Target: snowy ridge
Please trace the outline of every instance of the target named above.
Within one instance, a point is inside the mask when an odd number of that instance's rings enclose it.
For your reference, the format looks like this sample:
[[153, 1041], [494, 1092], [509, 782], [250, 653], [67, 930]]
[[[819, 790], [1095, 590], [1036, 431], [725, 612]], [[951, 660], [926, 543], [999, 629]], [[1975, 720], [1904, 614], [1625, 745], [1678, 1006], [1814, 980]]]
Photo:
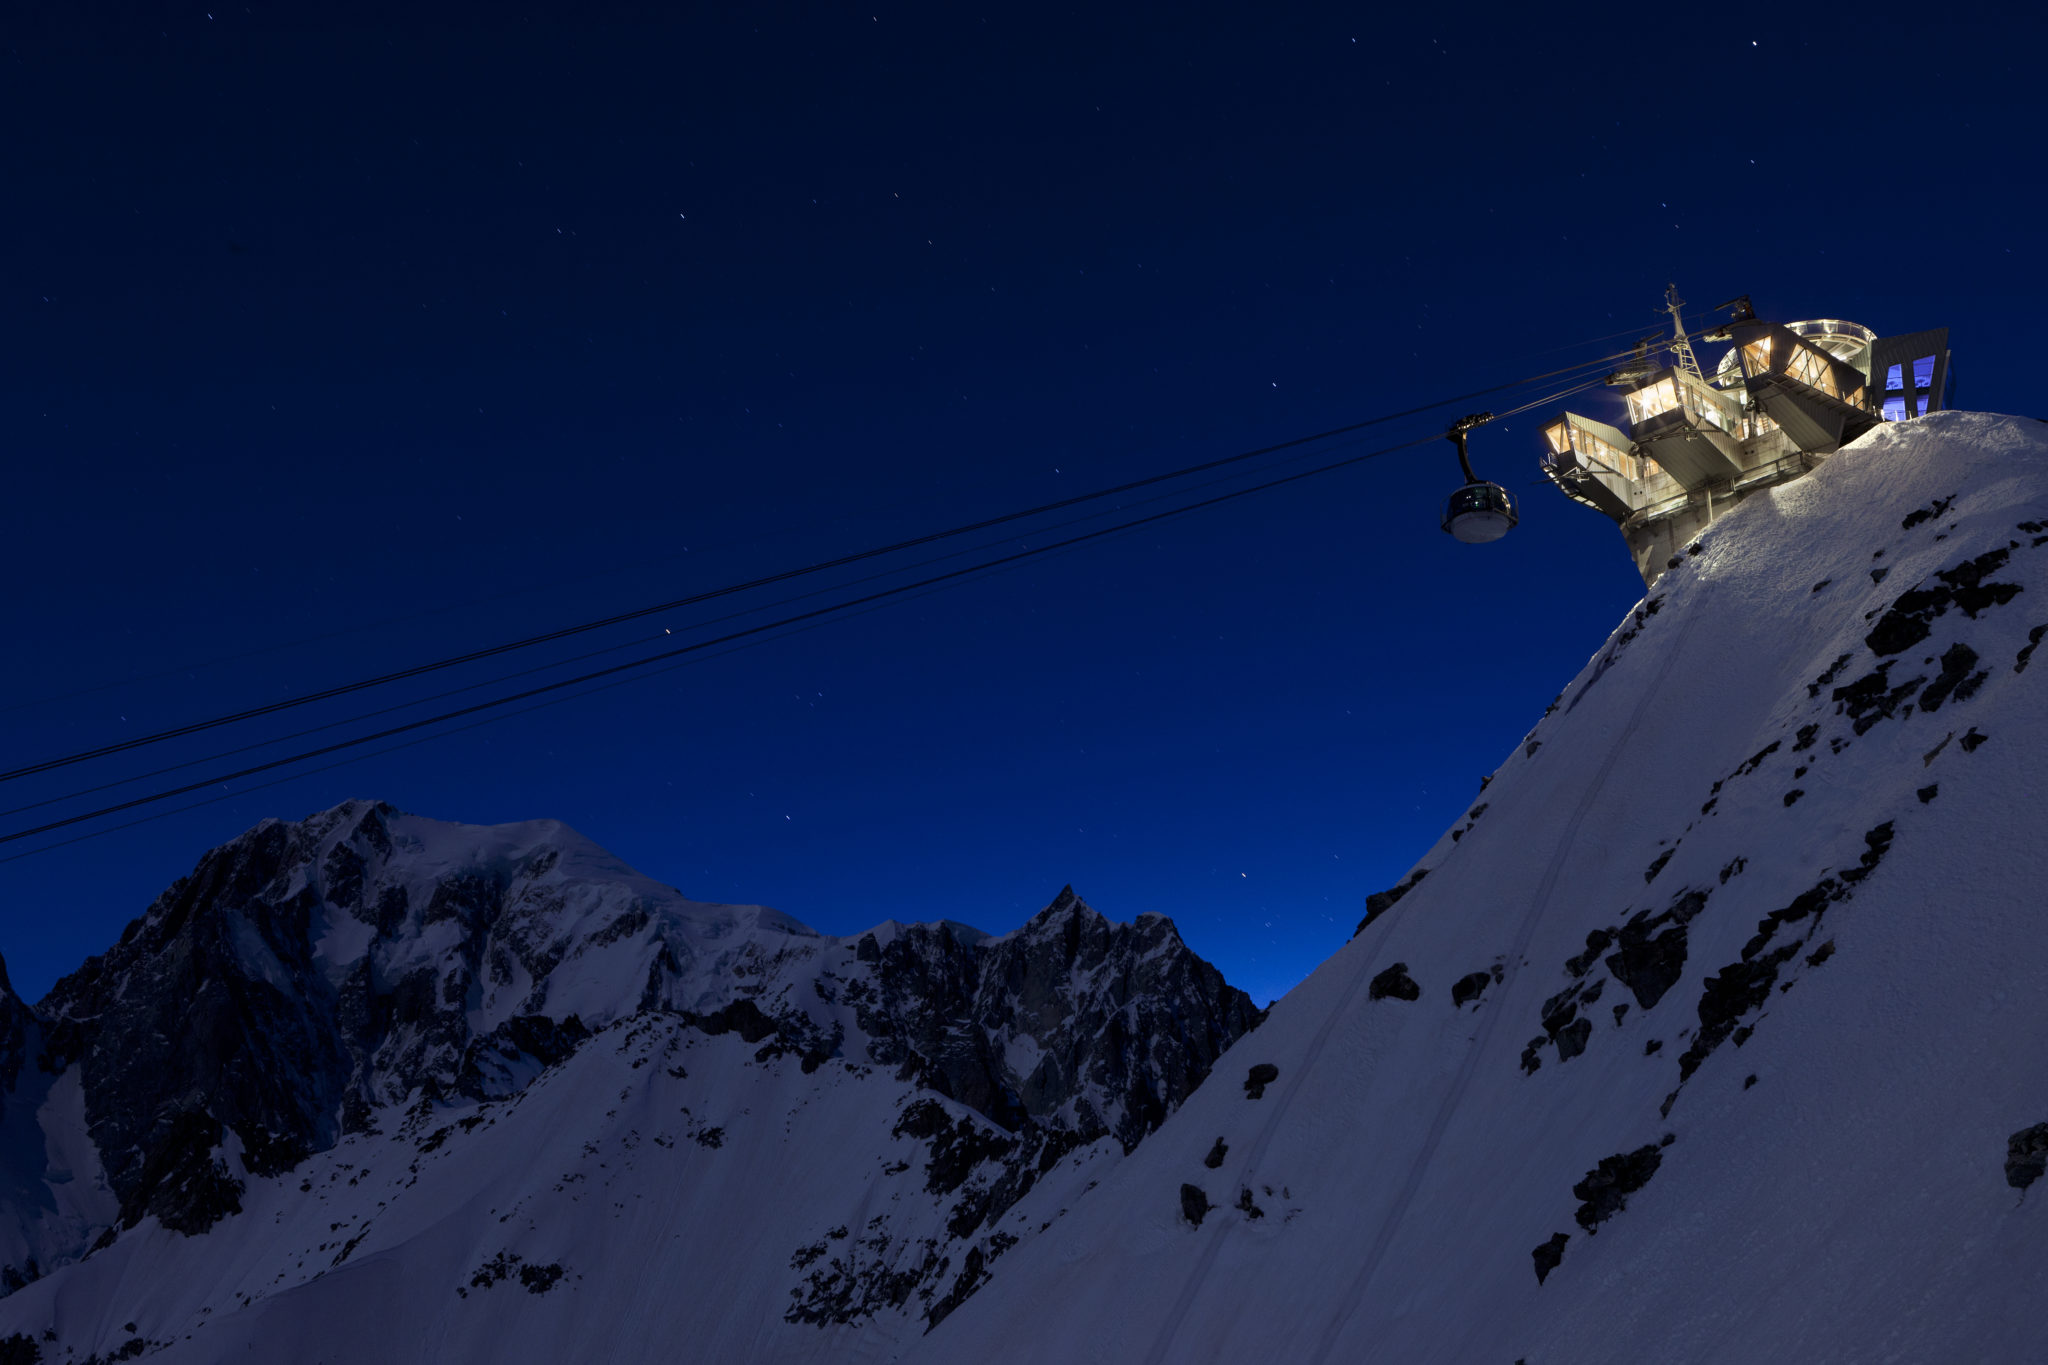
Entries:
[[2048, 1163], [2048, 1080], [2032, 1062], [2048, 1047], [2048, 934], [2039, 917], [2048, 675], [2029, 664], [2048, 631], [2048, 424], [1945, 412], [1877, 430], [1804, 480], [1742, 504], [1672, 568], [1493, 777], [1469, 814], [1325, 966], [1272, 1009], [1268, 1023], [1051, 1234], [1019, 1249], [1001, 1277], [906, 1358], [992, 1361], [1837, 1361], [2042, 1358], [2045, 1214], [2023, 1191]]
[[13, 1295], [0, 1300], [0, 1351], [19, 1332], [52, 1361], [155, 1352], [192, 1341], [200, 1359], [243, 1347], [276, 1359], [314, 1349], [422, 1360], [506, 1354], [598, 1336], [652, 1265], [690, 1286], [648, 1323], [641, 1357], [659, 1360], [679, 1334], [758, 1360], [838, 1360], [854, 1327], [866, 1349], [931, 1327], [989, 1281], [996, 1259], [1058, 1218], [1093, 1180], [1085, 1174], [1143, 1138], [1258, 1015], [1156, 915], [1114, 926], [1069, 891], [1002, 941], [952, 921], [830, 939], [771, 909], [697, 903], [636, 873], [556, 821], [463, 827], [358, 800], [296, 823], [269, 820], [207, 855], [101, 955], [61, 982], [34, 1012], [14, 1001], [0, 1055], [16, 1072], [0, 1097], [0, 1242]]

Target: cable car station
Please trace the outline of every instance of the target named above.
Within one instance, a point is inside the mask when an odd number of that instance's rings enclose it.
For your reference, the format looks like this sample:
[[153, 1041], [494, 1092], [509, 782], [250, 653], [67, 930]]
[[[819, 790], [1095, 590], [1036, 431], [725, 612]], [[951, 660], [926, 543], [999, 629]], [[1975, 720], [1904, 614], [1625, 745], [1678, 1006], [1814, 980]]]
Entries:
[[1746, 297], [1722, 306], [1734, 317], [1699, 340], [1731, 343], [1709, 379], [1703, 375], [1679, 311], [1683, 302], [1672, 288], [1666, 296], [1675, 331], [1662, 345], [1674, 363], [1656, 365], [1649, 340], [1638, 344], [1636, 358], [1605, 381], [1625, 393], [1628, 431], [1568, 411], [1544, 426], [1543, 473], [1561, 492], [1619, 523], [1645, 584], [1653, 583], [1674, 556], [1725, 511], [1757, 491], [1799, 478], [1880, 422], [1910, 419], [1951, 406], [1953, 382], [1945, 327], [1886, 339], [1854, 322], [1831, 319], [1776, 324], [1756, 318]]

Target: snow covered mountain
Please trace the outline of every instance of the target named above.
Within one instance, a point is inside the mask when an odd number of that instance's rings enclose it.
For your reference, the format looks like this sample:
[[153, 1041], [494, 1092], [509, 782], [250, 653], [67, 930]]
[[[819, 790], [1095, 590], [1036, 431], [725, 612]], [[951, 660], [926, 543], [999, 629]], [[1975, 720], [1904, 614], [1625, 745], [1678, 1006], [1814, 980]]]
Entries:
[[296, 824], [270, 820], [209, 855], [32, 1011], [6, 991], [0, 1002], [0, 1278], [0, 1360], [177, 1359], [674, 1359], [681, 1341], [706, 1360], [842, 1360], [926, 1330], [990, 1279], [994, 1261], [1059, 1218], [1093, 1177], [1157, 1127], [1260, 1015], [1157, 914], [1113, 925], [1067, 891], [1017, 932], [995, 939], [958, 924], [885, 925], [849, 939], [825, 938], [771, 909], [690, 903], [553, 821], [484, 828], [441, 823], [354, 801]]
[[1746, 501], [1680, 556], [1495, 774], [1465, 816], [1334, 955], [1148, 1140], [905, 1360], [1003, 1362], [1704, 1362], [2034, 1361], [2048, 1359], [2048, 1080], [2048, 789], [2048, 661], [2033, 657], [2048, 634], [2048, 424], [1945, 411], [1877, 429], [1802, 480]]
[[34, 1010], [0, 996], [0, 1250], [19, 1289], [0, 1301], [0, 1360], [500, 1360], [972, 1362], [1842, 1362], [2047, 1359], [2048, 1047], [2048, 799], [2039, 773], [2048, 709], [2048, 424], [1978, 413], [1884, 425], [1805, 479], [1750, 498], [1679, 556], [1442, 837], [1329, 961], [1263, 1020], [1155, 916], [1112, 926], [1068, 895], [1001, 940], [943, 923], [827, 940], [769, 911], [690, 904], [553, 824], [467, 830], [354, 803], [295, 826], [271, 821], [219, 851]]

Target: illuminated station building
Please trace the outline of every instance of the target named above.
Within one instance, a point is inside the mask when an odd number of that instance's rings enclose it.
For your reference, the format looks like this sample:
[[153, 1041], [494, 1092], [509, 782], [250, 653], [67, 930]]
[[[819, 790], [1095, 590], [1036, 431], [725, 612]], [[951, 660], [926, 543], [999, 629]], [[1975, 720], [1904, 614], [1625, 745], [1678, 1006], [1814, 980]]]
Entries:
[[1639, 347], [1637, 361], [1608, 379], [1626, 392], [1628, 431], [1569, 412], [1544, 426], [1544, 474], [1564, 493], [1617, 521], [1646, 584], [1653, 582], [1714, 519], [1756, 491], [1799, 478], [1880, 422], [1908, 420], [1951, 406], [1953, 383], [1945, 328], [1884, 338], [1856, 323], [1833, 319], [1776, 324], [1756, 319], [1746, 298], [1733, 302], [1734, 319], [1698, 339], [1731, 343], [1710, 378], [1703, 375], [1678, 312], [1676, 290], [1666, 293], [1676, 335], [1661, 342], [1677, 363], [1656, 369], [1647, 343]]

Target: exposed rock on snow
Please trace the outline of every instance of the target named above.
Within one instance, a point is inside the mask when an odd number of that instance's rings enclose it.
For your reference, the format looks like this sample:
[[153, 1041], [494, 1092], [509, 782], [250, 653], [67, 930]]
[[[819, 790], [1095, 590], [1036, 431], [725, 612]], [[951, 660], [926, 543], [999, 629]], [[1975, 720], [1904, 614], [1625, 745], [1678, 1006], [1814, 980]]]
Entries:
[[1368, 991], [1368, 999], [1377, 1000], [1391, 998], [1404, 1001], [1415, 1001], [1421, 997], [1421, 988], [1410, 976], [1405, 963], [1395, 963], [1377, 975], [1370, 984]]
[[2009, 1137], [2005, 1171], [2007, 1184], [2023, 1191], [2048, 1171], [2048, 1123], [2042, 1123], [2020, 1130]]

